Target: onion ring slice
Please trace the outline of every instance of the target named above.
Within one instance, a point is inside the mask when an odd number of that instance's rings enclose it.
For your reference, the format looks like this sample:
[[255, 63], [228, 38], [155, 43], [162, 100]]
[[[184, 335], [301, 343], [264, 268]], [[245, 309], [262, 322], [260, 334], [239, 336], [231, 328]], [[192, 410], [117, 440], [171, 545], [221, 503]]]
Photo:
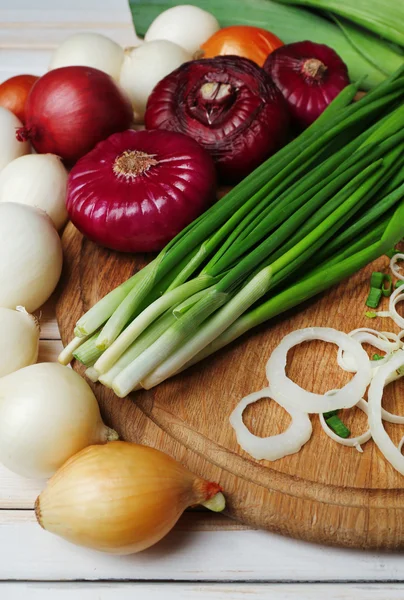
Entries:
[[[372, 436], [370, 428], [365, 432], [359, 436], [347, 438], [342, 438], [336, 434], [333, 430], [329, 428], [324, 417], [321, 412], [319, 415], [321, 425], [325, 433], [332, 439], [336, 442], [342, 445], [356, 448], [359, 452], [363, 452], [361, 445], [365, 443], [370, 440]], [[356, 406], [361, 410], [368, 416], [368, 406], [364, 399], [361, 399]], [[327, 392], [327, 395], [333, 395], [332, 392]]]
[[[372, 368], [379, 367], [387, 362], [391, 356], [391, 352], [400, 348], [401, 344], [396, 334], [387, 334], [373, 329], [365, 328], [361, 328], [351, 331], [348, 335], [357, 340], [360, 344], [367, 343], [380, 350], [386, 353], [386, 355], [383, 359], [377, 360], [370, 360], [370, 364]], [[355, 373], [356, 371], [356, 364], [353, 356], [340, 348], [338, 349], [337, 360], [338, 364], [344, 371]], [[389, 337], [393, 340], [395, 341], [390, 341]]]
[[397, 269], [397, 264], [399, 259], [404, 260], [404, 254], [400, 253], [397, 253], [391, 258], [390, 263], [390, 268], [394, 276], [398, 278], [400, 280], [404, 281], [404, 274], [400, 272], [398, 268]]
[[[404, 294], [402, 289], [400, 285], [391, 295], [389, 301], [389, 315], [398, 326], [402, 329], [404, 329], [404, 318], [399, 315], [396, 309], [396, 304], [404, 300]], [[376, 313], [380, 316], [380, 313]]]
[[388, 363], [380, 367], [374, 377], [370, 386], [368, 396], [369, 416], [369, 420], [372, 436], [377, 446], [384, 456], [397, 471], [404, 475], [404, 457], [399, 450], [394, 444], [384, 428], [382, 421], [382, 403], [383, 391], [388, 379], [404, 364], [404, 350], [398, 350]]
[[233, 411], [230, 416], [230, 422], [236, 434], [238, 444], [255, 459], [260, 460], [265, 459], [270, 461], [274, 461], [299, 451], [304, 444], [310, 439], [312, 432], [312, 425], [310, 419], [307, 414], [299, 410], [289, 408], [279, 403], [289, 414], [292, 420], [288, 428], [283, 433], [263, 438], [256, 436], [250, 432], [242, 420], [243, 413], [247, 406], [263, 398], [273, 399], [272, 390], [268, 387], [256, 392], [252, 393], [241, 400]]
[[[372, 372], [368, 355], [357, 340], [344, 333], [331, 328], [313, 327], [294, 331], [286, 336], [273, 352], [266, 366], [266, 372], [271, 388], [274, 399], [288, 410], [292, 408], [309, 413], [321, 413], [342, 408], [349, 408], [357, 404], [364, 394], [372, 378]], [[358, 369], [351, 381], [333, 395], [329, 396], [318, 394], [305, 390], [289, 379], [285, 372], [288, 351], [296, 345], [306, 341], [316, 339], [331, 342], [337, 345], [354, 356]]]

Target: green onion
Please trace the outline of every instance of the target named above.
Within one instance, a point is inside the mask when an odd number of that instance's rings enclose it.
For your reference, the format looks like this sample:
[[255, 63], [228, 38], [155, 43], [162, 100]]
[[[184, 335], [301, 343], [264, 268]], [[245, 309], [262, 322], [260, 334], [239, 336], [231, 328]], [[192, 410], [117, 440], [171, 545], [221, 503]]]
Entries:
[[370, 307], [371, 308], [377, 308], [380, 302], [382, 295], [382, 290], [377, 288], [376, 288], [371, 287], [370, 290], [369, 294], [366, 301], [366, 306]]
[[392, 291], [392, 279], [390, 275], [386, 274], [384, 276], [384, 282], [387, 282], [387, 287], [384, 283], [382, 289], [382, 294], [387, 297], [388, 297], [391, 295]]
[[372, 360], [376, 360], [375, 361], [384, 359], [384, 356], [380, 355], [376, 353], [374, 355], [373, 353]]
[[397, 280], [395, 284], [395, 288], [397, 288], [403, 285], [404, 285], [404, 281], [400, 280]]
[[334, 410], [324, 413], [323, 414], [324, 419], [326, 420], [334, 416], [338, 415], [338, 411], [339, 412], [336, 408], [336, 410]]
[[337, 415], [334, 415], [326, 419], [326, 423], [330, 429], [332, 429], [339, 437], [343, 438], [347, 438], [349, 437], [351, 432], [350, 431], [340, 419]]
[[383, 284], [384, 278], [384, 274], [380, 272], [373, 272], [371, 276], [370, 285], [371, 288], [376, 288], [381, 289]]
[[377, 317], [377, 313], [371, 311], [367, 311], [366, 313], [365, 311], [365, 316], [368, 318], [375, 318]]

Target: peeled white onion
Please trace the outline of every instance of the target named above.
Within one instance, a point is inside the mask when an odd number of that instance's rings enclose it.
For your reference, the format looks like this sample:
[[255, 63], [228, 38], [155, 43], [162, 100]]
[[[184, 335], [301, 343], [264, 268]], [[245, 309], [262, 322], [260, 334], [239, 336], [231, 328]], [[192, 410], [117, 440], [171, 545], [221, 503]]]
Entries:
[[304, 444], [310, 439], [312, 432], [312, 425], [307, 413], [279, 404], [287, 411], [291, 418], [291, 422], [288, 428], [283, 433], [266, 437], [261, 437], [253, 435], [243, 422], [243, 413], [247, 406], [263, 398], [273, 398], [271, 390], [268, 386], [261, 391], [253, 393], [242, 399], [230, 415], [230, 422], [235, 431], [238, 443], [244, 450], [257, 460], [265, 459], [270, 461], [274, 461], [299, 451]]
[[66, 223], [68, 216], [65, 203], [67, 180], [68, 174], [59, 157], [53, 154], [32, 154], [17, 158], [7, 165], [0, 174], [0, 202], [15, 202], [39, 208], [47, 213], [58, 230]]
[[0, 307], [0, 378], [5, 376], [24, 367], [34, 364], [37, 360], [39, 343], [40, 330], [38, 322], [33, 316], [26, 312], [24, 308], [18, 306], [16, 310]]
[[154, 87], [167, 75], [184, 63], [192, 60], [192, 55], [183, 48], [172, 42], [164, 40], [158, 40], [145, 43], [138, 47], [125, 49], [125, 55], [120, 75], [119, 83], [129, 96], [134, 110], [135, 119], [139, 122], [143, 120], [148, 99]]
[[116, 433], [105, 426], [102, 421], [97, 401], [91, 389], [85, 381], [71, 369], [55, 363], [41, 363], [24, 368], [0, 379], [0, 461], [9, 469], [23, 476], [34, 478], [48, 478], [72, 456], [87, 446], [106, 442], [110, 439], [117, 439]]
[[54, 53], [48, 70], [53, 70], [57, 68], [69, 66], [85, 66], [98, 69], [108, 74], [116, 80], [118, 80], [124, 56], [124, 51], [122, 47], [111, 39], [101, 34], [92, 32], [85, 32], [75, 34], [64, 40]]
[[[349, 408], [357, 404], [364, 394], [372, 378], [372, 372], [368, 356], [358, 341], [344, 333], [331, 328], [317, 327], [312, 327], [295, 331], [287, 335], [273, 352], [267, 364], [266, 371], [274, 399], [283, 406], [309, 413], [321, 413], [343, 408]], [[356, 362], [357, 371], [352, 380], [331, 396], [313, 393], [305, 390], [288, 378], [285, 371], [288, 351], [296, 345], [308, 340], [321, 340], [333, 343], [352, 354]]]
[[60, 277], [62, 266], [63, 256], [61, 242], [57, 232], [51, 220], [44, 212], [29, 206], [16, 203], [4, 202], [0, 204], [0, 307], [13, 308], [17, 306], [24, 306], [28, 312], [33, 312], [47, 300], [54, 290]]
[[177, 44], [187, 50], [190, 54], [194, 54], [212, 35], [220, 29], [219, 21], [210, 13], [198, 7], [191, 5], [179, 5], [168, 9], [157, 16], [150, 26], [145, 36], [146, 42], [156, 40], [168, 40]]
[[404, 350], [398, 350], [389, 362], [379, 368], [373, 379], [368, 392], [369, 420], [372, 436], [376, 444], [384, 456], [397, 471], [404, 475], [404, 457], [401, 452], [395, 445], [384, 428], [382, 421], [382, 400], [384, 387], [390, 378], [398, 369], [404, 365]]
[[30, 146], [29, 142], [19, 142], [16, 137], [16, 130], [22, 127], [21, 121], [10, 111], [3, 107], [0, 107], [0, 172], [13, 160], [30, 152]]

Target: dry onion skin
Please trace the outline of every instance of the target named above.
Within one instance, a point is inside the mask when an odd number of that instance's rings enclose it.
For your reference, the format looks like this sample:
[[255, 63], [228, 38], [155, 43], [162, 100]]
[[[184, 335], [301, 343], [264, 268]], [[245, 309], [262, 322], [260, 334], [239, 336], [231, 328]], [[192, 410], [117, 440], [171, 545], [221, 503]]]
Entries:
[[141, 551], [155, 544], [170, 531], [186, 508], [195, 504], [205, 504], [214, 510], [224, 510], [224, 500], [220, 486], [197, 477], [169, 456], [155, 449], [127, 442], [114, 442], [101, 446], [90, 446], [73, 457], [51, 478], [46, 488], [37, 499], [35, 509], [38, 522], [44, 529], [78, 545], [113, 554], [128, 554]]
[[[358, 341], [344, 333], [331, 328], [317, 327], [312, 327], [295, 331], [287, 335], [273, 352], [267, 364], [266, 371], [274, 399], [282, 405], [309, 413], [322, 413], [343, 408], [349, 408], [355, 405], [364, 394], [372, 378], [372, 372], [367, 354]], [[309, 340], [320, 340], [334, 343], [354, 356], [357, 367], [357, 371], [352, 380], [331, 396], [327, 396], [306, 391], [288, 378], [285, 371], [288, 351], [296, 345]]]
[[0, 378], [20, 369], [33, 364], [37, 361], [39, 344], [40, 330], [38, 322], [36, 318], [28, 313], [23, 307], [19, 307], [15, 310], [0, 307]]
[[310, 439], [312, 432], [312, 425], [308, 414], [294, 408], [289, 408], [280, 404], [288, 413], [291, 418], [291, 422], [287, 430], [282, 433], [276, 435], [265, 437], [260, 437], [251, 433], [243, 421], [243, 413], [247, 406], [263, 398], [272, 398], [271, 388], [267, 387], [257, 392], [251, 394], [242, 399], [233, 411], [230, 417], [230, 422], [236, 434], [237, 440], [239, 445], [254, 458], [258, 460], [265, 459], [270, 461], [274, 461], [299, 451], [304, 444]]

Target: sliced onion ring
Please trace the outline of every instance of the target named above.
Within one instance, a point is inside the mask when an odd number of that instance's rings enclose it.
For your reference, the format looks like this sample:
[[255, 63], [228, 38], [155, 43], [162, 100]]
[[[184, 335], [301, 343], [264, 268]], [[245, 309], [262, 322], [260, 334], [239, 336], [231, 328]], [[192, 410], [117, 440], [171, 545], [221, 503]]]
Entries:
[[[384, 333], [373, 329], [365, 328], [361, 328], [351, 331], [348, 335], [354, 338], [361, 344], [367, 343], [380, 350], [386, 353], [386, 355], [383, 359], [377, 360], [370, 360], [371, 367], [374, 368], [379, 367], [388, 361], [391, 355], [391, 352], [400, 348], [401, 344], [396, 334]], [[344, 371], [355, 373], [356, 371], [356, 364], [353, 356], [340, 348], [338, 349], [337, 360], [338, 364]], [[393, 340], [395, 341], [390, 341], [389, 337]]]
[[[349, 408], [357, 404], [364, 394], [366, 389], [372, 378], [372, 372], [368, 356], [358, 341], [344, 333], [331, 328], [313, 327], [295, 331], [287, 335], [273, 352], [266, 366], [266, 373], [272, 390], [273, 398], [280, 404], [288, 409], [292, 408], [309, 413], [321, 413], [342, 408]], [[316, 339], [331, 342], [337, 345], [354, 356], [356, 364], [358, 370], [350, 382], [331, 396], [316, 394], [303, 389], [288, 378], [285, 371], [288, 351], [294, 346], [305, 341]]]
[[[389, 309], [388, 314], [398, 326], [402, 329], [404, 328], [404, 318], [399, 315], [396, 309], [396, 304], [404, 300], [404, 295], [402, 287], [400, 285], [391, 295], [389, 301]], [[379, 316], [382, 316], [381, 312], [376, 314]]]
[[376, 444], [384, 456], [397, 471], [404, 475], [404, 457], [392, 441], [383, 426], [382, 419], [382, 400], [384, 387], [389, 377], [398, 369], [404, 365], [404, 350], [398, 350], [388, 363], [379, 368], [373, 379], [369, 389], [368, 397], [369, 415], [369, 420], [372, 436]]
[[[347, 438], [342, 438], [336, 434], [333, 430], [329, 428], [324, 417], [321, 412], [319, 416], [321, 425], [325, 433], [332, 439], [338, 443], [345, 446], [351, 447], [355, 447], [359, 452], [363, 452], [361, 445], [367, 442], [372, 437], [370, 428], [365, 432], [359, 436]], [[368, 406], [365, 400], [361, 399], [356, 406], [361, 410], [367, 415], [368, 413]], [[327, 395], [333, 395], [332, 391], [327, 393]]]
[[270, 461], [274, 461], [299, 451], [304, 444], [310, 439], [312, 431], [312, 425], [310, 419], [307, 414], [299, 410], [289, 408], [279, 403], [288, 413], [292, 420], [287, 430], [280, 434], [275, 435], [262, 438], [252, 434], [243, 422], [243, 413], [247, 406], [263, 398], [273, 399], [272, 390], [268, 387], [251, 394], [242, 399], [230, 415], [230, 423], [235, 431], [238, 443], [242, 448], [254, 458], [258, 460], [265, 459]]
[[390, 263], [390, 268], [394, 276], [395, 276], [400, 280], [404, 281], [404, 274], [400, 272], [397, 266], [398, 260], [404, 260], [404, 254], [400, 253], [397, 253], [391, 258]]

